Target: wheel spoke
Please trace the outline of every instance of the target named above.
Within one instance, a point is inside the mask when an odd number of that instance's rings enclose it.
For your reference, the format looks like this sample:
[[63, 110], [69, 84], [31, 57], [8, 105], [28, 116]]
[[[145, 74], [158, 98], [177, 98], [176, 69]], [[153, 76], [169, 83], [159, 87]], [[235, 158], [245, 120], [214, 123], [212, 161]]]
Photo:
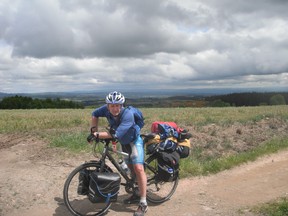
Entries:
[[176, 189], [178, 184], [179, 178], [176, 178], [174, 181], [170, 182], [166, 182], [157, 180], [156, 175], [157, 175], [157, 171], [158, 163], [156, 157], [153, 161], [148, 160], [150, 164], [146, 164], [146, 168], [147, 182], [147, 200], [153, 203], [161, 203], [166, 201], [172, 196]]

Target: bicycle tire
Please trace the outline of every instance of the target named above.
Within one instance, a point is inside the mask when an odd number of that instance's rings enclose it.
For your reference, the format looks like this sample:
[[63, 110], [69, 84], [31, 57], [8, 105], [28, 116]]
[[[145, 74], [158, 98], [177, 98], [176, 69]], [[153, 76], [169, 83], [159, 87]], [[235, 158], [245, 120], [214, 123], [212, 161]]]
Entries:
[[169, 200], [176, 190], [179, 181], [179, 177], [177, 176], [174, 181], [169, 182], [161, 181], [157, 180], [157, 171], [158, 163], [157, 158], [155, 158], [151, 160], [150, 159], [146, 160], [146, 164], [145, 168], [147, 177], [147, 200], [152, 203], [159, 204]]
[[[99, 216], [103, 215], [107, 212], [111, 205], [111, 202], [105, 203], [101, 203], [97, 204], [90, 202], [87, 195], [80, 195], [77, 193], [77, 189], [79, 182], [79, 173], [83, 170], [91, 170], [91, 172], [95, 170], [95, 171], [100, 169], [100, 162], [94, 161], [90, 161], [79, 166], [72, 171], [67, 178], [64, 185], [63, 193], [63, 197], [65, 205], [70, 212], [75, 216], [81, 216], [92, 215]], [[106, 165], [104, 169], [104, 172], [113, 172], [110, 167]]]

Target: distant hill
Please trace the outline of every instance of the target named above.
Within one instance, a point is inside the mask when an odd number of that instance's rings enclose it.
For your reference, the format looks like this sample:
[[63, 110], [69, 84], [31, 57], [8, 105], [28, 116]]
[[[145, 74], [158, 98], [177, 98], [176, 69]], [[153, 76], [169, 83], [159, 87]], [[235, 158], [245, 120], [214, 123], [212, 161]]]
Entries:
[[[132, 105], [140, 107], [195, 107], [218, 106], [249, 106], [270, 105], [272, 96], [279, 94], [283, 97], [285, 104], [288, 104], [288, 88], [284, 91], [265, 91], [264, 88], [257, 91], [249, 91], [249, 89], [197, 89], [175, 90], [150, 90], [120, 91], [126, 96], [126, 105]], [[59, 99], [82, 103], [84, 107], [96, 107], [105, 103], [105, 97], [108, 93], [105, 91], [80, 91], [78, 92], [58, 92], [32, 93], [9, 94], [0, 92], [0, 101], [5, 97], [11, 97], [16, 95], [26, 97], [30, 97], [34, 99]]]
[[[131, 99], [155, 97], [159, 98], [172, 97], [205, 97], [219, 95], [224, 95], [236, 93], [259, 92], [259, 93], [272, 92], [288, 92], [288, 87], [284, 88], [277, 88], [272, 89], [262, 88], [236, 88], [232, 89], [224, 88], [219, 88], [187, 89], [140, 89], [126, 90], [120, 89], [117, 90], [124, 94], [126, 98], [131, 98]], [[55, 98], [77, 100], [85, 100], [104, 99], [107, 94], [110, 90], [96, 90], [94, 91], [78, 91], [56, 92], [29, 93], [8, 93], [0, 92], [0, 99], [4, 97], [17, 95], [20, 96], [25, 96], [35, 98], [43, 99], [50, 98], [54, 99]]]
[[6, 97], [8, 97], [13, 95], [15, 94], [9, 94], [1, 92], [0, 93], [0, 99]]

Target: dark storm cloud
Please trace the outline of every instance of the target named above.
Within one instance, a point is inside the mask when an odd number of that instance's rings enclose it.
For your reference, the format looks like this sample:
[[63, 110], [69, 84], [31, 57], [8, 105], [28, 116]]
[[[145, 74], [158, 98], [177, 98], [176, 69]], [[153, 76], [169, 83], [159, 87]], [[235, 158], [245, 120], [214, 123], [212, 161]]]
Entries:
[[186, 16], [175, 4], [168, 5], [162, 1], [153, 1], [149, 0], [144, 2], [124, 1], [94, 2], [95, 4], [89, 1], [83, 4], [83, 1], [74, 1], [66, 6], [64, 1], [59, 6], [58, 2], [52, 1], [27, 1], [19, 3], [15, 9], [14, 16], [10, 23], [5, 35], [5, 39], [14, 46], [13, 54], [17, 56], [29, 56], [38, 58], [42, 58], [54, 56], [88, 57], [99, 56], [119, 56], [117, 57], [130, 56], [149, 55], [158, 52], [178, 52], [186, 46], [176, 42], [180, 39], [182, 41], [188, 39], [176, 33], [170, 32], [163, 27], [164, 21], [180, 20]]

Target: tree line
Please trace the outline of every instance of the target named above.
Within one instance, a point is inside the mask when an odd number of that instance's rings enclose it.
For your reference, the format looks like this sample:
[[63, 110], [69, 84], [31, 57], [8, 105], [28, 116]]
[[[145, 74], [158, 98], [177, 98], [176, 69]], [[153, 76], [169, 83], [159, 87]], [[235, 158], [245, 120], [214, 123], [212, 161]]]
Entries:
[[42, 109], [55, 108], [59, 109], [70, 108], [79, 109], [85, 107], [81, 104], [82, 103], [65, 100], [60, 100], [59, 98], [55, 99], [48, 98], [46, 99], [34, 99], [30, 97], [21, 96], [15, 95], [17, 96], [7, 97], [3, 98], [0, 102], [0, 109]]
[[[127, 99], [128, 105], [133, 105], [139, 107], [216, 107], [239, 106], [250, 106], [273, 105], [286, 105], [288, 102], [288, 92], [260, 93], [254, 92], [249, 93], [236, 93], [224, 95], [217, 95], [204, 97], [184, 96], [177, 96], [165, 98], [147, 98]], [[103, 100], [91, 101], [87, 101], [83, 100], [81, 103], [70, 100], [53, 99], [49, 98], [45, 99], [34, 99], [30, 97], [16, 95], [16, 96], [7, 97], [3, 98], [0, 102], [0, 109], [38, 109], [55, 108], [59, 109], [64, 108], [72, 108], [77, 109], [87, 107], [94, 107], [99, 106], [103, 104]]]
[[211, 106], [251, 106], [272, 105], [286, 105], [288, 101], [288, 93], [284, 92], [280, 93], [260, 93], [252, 92], [250, 93], [236, 93], [224, 95], [214, 96], [209, 97], [205, 98], [208, 102], [209, 101]]
[[266, 93], [252, 92], [250, 93], [237, 93], [221, 95], [205, 96], [178, 96], [153, 98], [140, 98], [132, 100], [128, 98], [127, 101], [128, 104], [138, 107], [144, 107], [149, 108], [153, 107], [157, 108], [164, 107], [200, 107], [198, 108], [205, 107], [228, 107], [233, 106], [237, 107], [242, 106], [251, 106], [274, 105], [286, 105], [288, 102], [288, 92], [272, 92]]

